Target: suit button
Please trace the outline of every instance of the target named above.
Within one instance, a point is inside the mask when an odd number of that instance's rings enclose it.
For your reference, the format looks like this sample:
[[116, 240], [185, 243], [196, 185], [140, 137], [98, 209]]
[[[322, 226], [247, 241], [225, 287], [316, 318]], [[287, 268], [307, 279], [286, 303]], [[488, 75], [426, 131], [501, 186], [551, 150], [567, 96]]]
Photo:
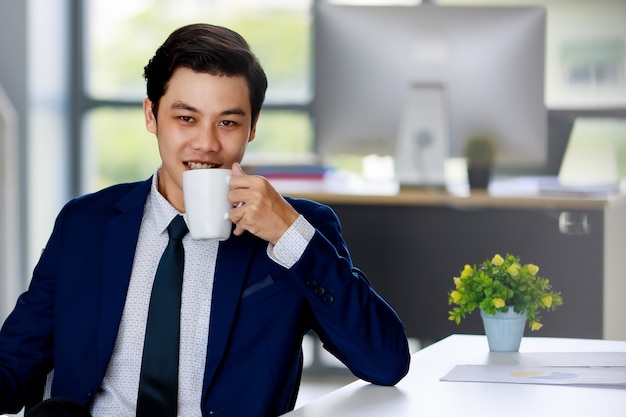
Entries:
[[310, 279], [306, 281], [306, 283], [307, 287], [312, 288], [314, 288], [317, 284], [317, 283], [314, 279]]
[[317, 296], [321, 296], [325, 294], [325, 288], [320, 286], [315, 289], [315, 293]]
[[329, 304], [330, 304], [334, 302], [334, 297], [332, 295], [328, 294], [323, 297], [323, 299], [324, 303]]

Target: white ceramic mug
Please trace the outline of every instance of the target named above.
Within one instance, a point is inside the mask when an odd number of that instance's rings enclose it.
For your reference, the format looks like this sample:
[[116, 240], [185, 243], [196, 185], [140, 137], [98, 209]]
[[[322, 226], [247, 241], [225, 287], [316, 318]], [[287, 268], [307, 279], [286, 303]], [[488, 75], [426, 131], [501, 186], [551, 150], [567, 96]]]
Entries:
[[232, 223], [227, 216], [232, 206], [227, 197], [230, 187], [229, 183], [231, 175], [231, 169], [196, 169], [183, 172], [183, 186], [184, 200], [187, 222], [193, 239], [203, 239], [226, 240], [231, 235]]

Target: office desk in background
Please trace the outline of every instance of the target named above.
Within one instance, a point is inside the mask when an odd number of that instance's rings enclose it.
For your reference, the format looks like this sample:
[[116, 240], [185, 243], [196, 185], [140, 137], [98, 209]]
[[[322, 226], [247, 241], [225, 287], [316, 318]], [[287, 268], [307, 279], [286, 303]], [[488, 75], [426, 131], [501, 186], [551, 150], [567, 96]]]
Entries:
[[532, 336], [566, 337], [626, 340], [626, 305], [623, 301], [626, 288], [626, 195], [540, 195], [514, 180], [505, 187], [490, 187], [491, 192], [474, 192], [467, 196], [454, 195], [441, 189], [418, 188], [396, 191], [388, 187], [342, 191], [341, 187], [319, 187], [319, 183], [278, 183], [277, 188], [288, 195], [310, 198], [330, 205], [338, 214], [355, 264], [365, 271], [377, 290], [396, 310], [406, 325], [409, 336], [428, 342], [439, 340], [453, 333], [483, 333], [482, 324], [478, 314], [472, 314], [458, 326], [448, 320], [447, 294], [453, 287], [453, 277], [458, 275], [466, 263], [480, 263], [498, 253], [519, 255], [523, 263], [534, 263], [540, 267], [539, 275], [549, 278], [555, 290], [562, 292], [564, 304], [555, 311], [543, 314], [544, 327]]
[[[626, 402], [626, 387], [618, 388], [545, 385], [460, 382], [445, 382], [439, 380], [457, 365], [474, 364], [514, 364], [509, 353], [490, 353], [486, 337], [471, 335], [452, 335], [413, 354], [409, 374], [394, 387], [377, 386], [361, 381], [357, 381], [286, 414], [290, 417], [379, 417], [383, 416], [404, 417], [461, 417], [574, 416], [578, 417], [595, 416], [623, 416]], [[626, 342], [620, 341], [526, 337], [522, 341], [519, 353], [534, 352], [626, 352]]]

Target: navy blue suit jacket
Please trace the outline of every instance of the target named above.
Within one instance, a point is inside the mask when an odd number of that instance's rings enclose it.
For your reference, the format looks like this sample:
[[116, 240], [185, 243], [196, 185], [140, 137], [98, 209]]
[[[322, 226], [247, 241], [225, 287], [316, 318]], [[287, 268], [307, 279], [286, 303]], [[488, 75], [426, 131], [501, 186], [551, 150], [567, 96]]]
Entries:
[[[303, 335], [312, 329], [318, 334], [325, 347], [346, 365], [358, 377], [376, 384], [393, 385], [406, 374], [410, 359], [403, 325], [394, 311], [373, 289], [363, 274], [353, 266], [341, 233], [339, 221], [331, 208], [308, 200], [288, 198], [289, 202], [316, 228], [316, 233], [299, 261], [288, 270], [268, 259], [266, 242], [248, 233], [220, 242], [215, 275], [202, 403], [203, 415], [269, 416], [282, 414], [292, 408], [301, 374], [301, 344]], [[150, 185], [149, 181], [118, 185], [71, 201], [61, 210], [49, 241], [35, 269], [28, 291], [22, 294], [0, 333], [0, 412], [16, 412], [23, 407], [32, 384], [54, 369], [52, 396], [67, 397], [88, 405], [97, 393], [111, 357], [125, 301], [141, 221]]]

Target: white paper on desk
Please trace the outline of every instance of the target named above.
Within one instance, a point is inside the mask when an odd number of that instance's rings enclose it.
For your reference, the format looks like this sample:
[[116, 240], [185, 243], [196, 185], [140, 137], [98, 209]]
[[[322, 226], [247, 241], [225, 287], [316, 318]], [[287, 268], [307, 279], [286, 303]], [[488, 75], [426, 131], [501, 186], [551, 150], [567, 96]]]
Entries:
[[523, 366], [499, 365], [457, 365], [440, 380], [454, 382], [482, 382], [528, 384], [553, 385], [574, 385], [597, 386], [626, 388], [626, 367], [622, 366], [598, 367]]
[[581, 366], [585, 367], [606, 366], [626, 367], [626, 352], [531, 352], [510, 353], [504, 354], [516, 364], [524, 366], [560, 366], [577, 367]]

